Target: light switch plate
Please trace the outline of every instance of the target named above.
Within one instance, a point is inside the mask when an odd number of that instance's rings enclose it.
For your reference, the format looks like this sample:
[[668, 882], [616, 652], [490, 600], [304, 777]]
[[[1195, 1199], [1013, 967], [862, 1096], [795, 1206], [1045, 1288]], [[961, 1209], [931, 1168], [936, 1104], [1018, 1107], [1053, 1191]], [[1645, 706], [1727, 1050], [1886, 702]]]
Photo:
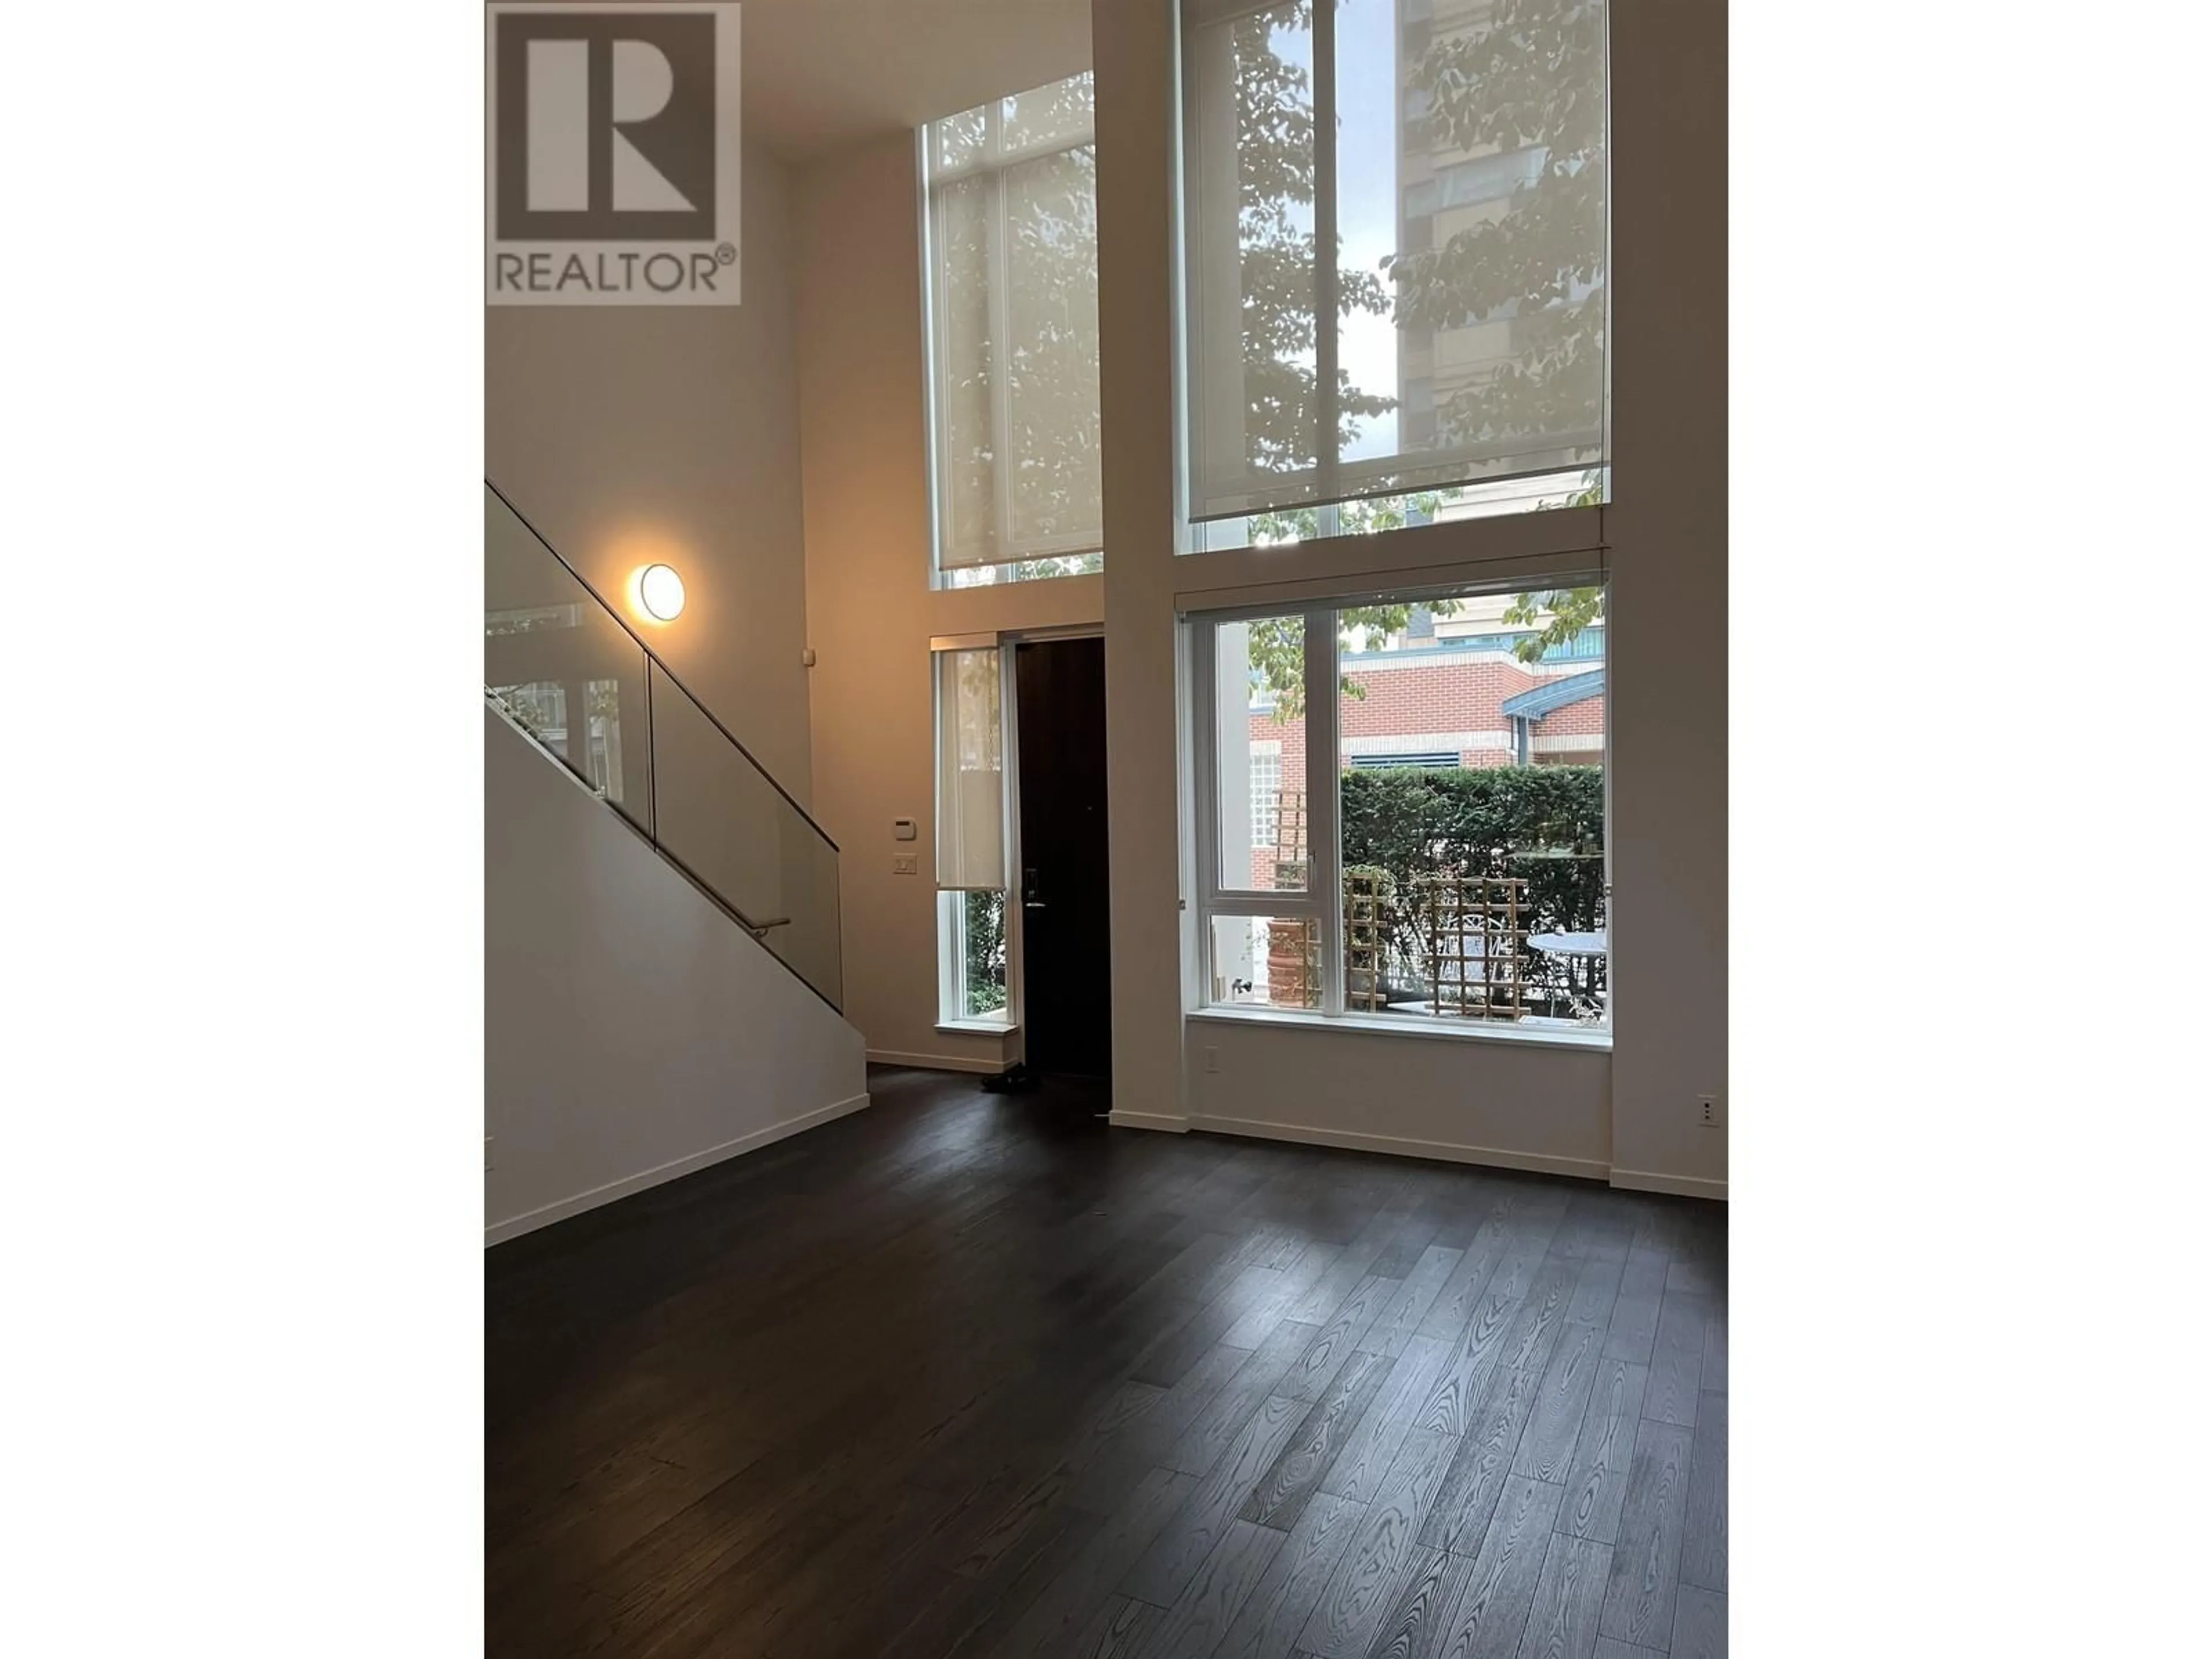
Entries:
[[918, 873], [918, 854], [895, 854], [892, 866], [894, 874], [914, 875]]

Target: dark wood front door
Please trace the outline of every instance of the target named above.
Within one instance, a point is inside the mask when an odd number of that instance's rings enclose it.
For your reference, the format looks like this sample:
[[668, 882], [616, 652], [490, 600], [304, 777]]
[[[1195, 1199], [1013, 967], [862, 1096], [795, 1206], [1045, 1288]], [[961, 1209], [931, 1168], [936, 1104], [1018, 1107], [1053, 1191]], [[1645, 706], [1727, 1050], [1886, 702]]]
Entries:
[[1111, 1034], [1103, 641], [1082, 639], [1018, 645], [1016, 654], [1021, 867], [1018, 898], [1023, 906], [1024, 1052], [1029, 1065], [1038, 1072], [1103, 1077], [1110, 1069]]

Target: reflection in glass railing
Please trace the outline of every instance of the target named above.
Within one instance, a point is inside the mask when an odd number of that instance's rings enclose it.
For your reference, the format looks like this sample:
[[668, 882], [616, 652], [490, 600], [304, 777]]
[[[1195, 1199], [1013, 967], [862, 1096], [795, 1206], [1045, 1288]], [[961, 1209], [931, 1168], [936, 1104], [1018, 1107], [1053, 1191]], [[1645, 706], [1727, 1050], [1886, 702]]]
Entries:
[[507, 717], [642, 832], [656, 848], [834, 1007], [842, 1001], [836, 846], [561, 556], [489, 485], [486, 489], [485, 695]]

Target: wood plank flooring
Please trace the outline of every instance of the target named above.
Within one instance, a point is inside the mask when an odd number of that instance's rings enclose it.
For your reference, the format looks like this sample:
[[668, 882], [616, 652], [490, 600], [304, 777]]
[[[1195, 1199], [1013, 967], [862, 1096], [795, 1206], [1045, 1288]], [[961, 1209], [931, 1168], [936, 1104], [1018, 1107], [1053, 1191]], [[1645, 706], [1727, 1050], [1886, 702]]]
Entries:
[[1097, 1092], [1060, 1085], [1030, 1096], [985, 1096], [965, 1077], [876, 1070], [872, 1109], [489, 1251], [487, 1259], [487, 1652], [495, 1659], [1579, 1659], [1726, 1655], [1727, 1270], [1724, 1207], [1561, 1180], [1274, 1143], [1107, 1129]]

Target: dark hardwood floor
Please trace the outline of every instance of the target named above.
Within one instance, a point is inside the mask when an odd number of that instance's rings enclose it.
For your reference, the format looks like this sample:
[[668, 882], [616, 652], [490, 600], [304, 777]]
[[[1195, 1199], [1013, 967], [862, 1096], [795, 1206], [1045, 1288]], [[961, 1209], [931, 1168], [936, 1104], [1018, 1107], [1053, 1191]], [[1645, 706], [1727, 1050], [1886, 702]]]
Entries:
[[1553, 1179], [1273, 1143], [1108, 1129], [1079, 1090], [1000, 1097], [948, 1074], [875, 1071], [872, 1109], [490, 1251], [487, 1261], [487, 1652], [495, 1659], [584, 1653], [622, 1659], [1122, 1656], [1129, 1659], [1637, 1659], [1726, 1653], [1726, 1222], [1724, 1207]]

